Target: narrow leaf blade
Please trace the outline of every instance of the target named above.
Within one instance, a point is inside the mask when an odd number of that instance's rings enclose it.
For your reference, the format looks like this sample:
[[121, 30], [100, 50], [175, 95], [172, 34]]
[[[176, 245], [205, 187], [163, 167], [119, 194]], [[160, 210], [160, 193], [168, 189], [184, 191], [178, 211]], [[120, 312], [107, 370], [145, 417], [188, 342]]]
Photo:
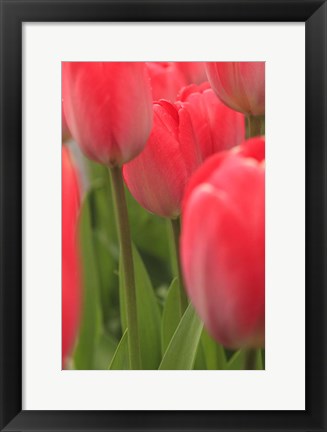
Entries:
[[192, 305], [190, 304], [184, 314], [167, 348], [159, 368], [161, 370], [189, 370], [193, 369], [194, 363], [203, 326], [202, 322], [196, 313]]
[[111, 362], [112, 358], [118, 345], [116, 340], [109, 334], [103, 332], [101, 335], [94, 354], [94, 369], [99, 370], [106, 370], [108, 367], [109, 362]]
[[83, 297], [82, 314], [79, 335], [76, 348], [74, 354], [74, 365], [76, 369], [85, 370], [89, 370], [94, 368], [94, 355], [101, 333], [101, 327], [102, 319], [101, 310], [99, 302], [100, 284], [98, 275], [94, 248], [92, 228], [92, 211], [90, 198], [91, 194], [88, 192], [82, 205], [79, 224], [79, 233], [81, 256], [82, 263]]
[[161, 327], [162, 331], [162, 352], [165, 352], [169, 344], [172, 337], [176, 330], [181, 318], [179, 303], [179, 283], [176, 277], [172, 282], [169, 288], [163, 311]]
[[[234, 354], [233, 355], [228, 363], [227, 368], [229, 370], [243, 370], [245, 369], [246, 359], [246, 350], [244, 349], [240, 349], [242, 350], [239, 350]], [[255, 370], [262, 370], [263, 366], [261, 352], [258, 348], [255, 354]]]
[[[140, 255], [133, 245], [133, 256], [135, 277], [137, 304], [137, 310], [141, 357], [142, 369], [149, 370], [154, 370], [158, 368], [161, 358], [161, 316], [159, 306], [149, 277]], [[127, 328], [125, 295], [124, 288], [124, 277], [121, 264], [120, 266], [120, 290], [121, 310], [122, 322], [125, 330]]]
[[226, 355], [223, 346], [218, 343], [209, 335], [204, 328], [201, 338], [201, 344], [202, 344], [206, 361], [206, 368], [209, 370], [222, 370], [226, 369], [227, 363]]
[[110, 370], [129, 370], [130, 368], [129, 358], [128, 341], [128, 330], [126, 330], [123, 335], [120, 341], [114, 354], [111, 362], [108, 368]]

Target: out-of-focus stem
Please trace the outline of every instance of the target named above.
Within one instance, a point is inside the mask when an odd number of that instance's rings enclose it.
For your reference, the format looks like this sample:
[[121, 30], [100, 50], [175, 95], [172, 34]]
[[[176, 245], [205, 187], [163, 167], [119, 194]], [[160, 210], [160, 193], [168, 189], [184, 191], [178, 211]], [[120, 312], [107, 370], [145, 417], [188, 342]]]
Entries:
[[254, 116], [250, 115], [247, 117], [248, 127], [248, 138], [259, 136], [261, 135], [262, 123], [264, 121], [264, 117], [262, 116]]
[[133, 260], [131, 239], [127, 208], [121, 167], [114, 167], [109, 169], [112, 183], [115, 213], [120, 249], [120, 256], [122, 260], [122, 265], [124, 276], [124, 285], [126, 304], [126, 309], [128, 333], [128, 340], [130, 363], [130, 368], [136, 370], [141, 368], [138, 325], [135, 281]]
[[254, 349], [247, 349], [245, 353], [245, 362], [244, 369], [247, 370], [255, 370], [256, 368], [256, 350]]
[[169, 250], [169, 256], [170, 266], [171, 272], [173, 277], [178, 277], [178, 272], [176, 256], [175, 251], [175, 244], [174, 237], [171, 224], [171, 220], [170, 219], [166, 219], [167, 227], [168, 242]]
[[188, 306], [188, 302], [184, 287], [179, 254], [179, 248], [180, 226], [180, 219], [178, 218], [176, 219], [171, 219], [171, 224], [173, 235], [175, 250], [175, 257], [177, 265], [179, 284], [180, 309], [181, 314], [182, 316]]

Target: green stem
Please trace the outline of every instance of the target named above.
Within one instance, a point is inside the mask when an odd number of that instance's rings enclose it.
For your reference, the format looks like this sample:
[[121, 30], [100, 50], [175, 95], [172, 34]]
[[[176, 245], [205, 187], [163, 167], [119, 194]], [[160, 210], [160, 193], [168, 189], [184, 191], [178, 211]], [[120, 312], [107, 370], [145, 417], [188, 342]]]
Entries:
[[115, 213], [120, 249], [120, 256], [122, 260], [122, 265], [124, 276], [124, 286], [126, 302], [126, 309], [128, 333], [128, 339], [130, 363], [130, 368], [136, 370], [141, 368], [139, 342], [139, 335], [138, 328], [136, 295], [134, 271], [131, 239], [129, 223], [122, 172], [120, 167], [114, 167], [109, 169], [112, 183]]
[[248, 138], [249, 138], [261, 135], [261, 130], [262, 126], [263, 118], [262, 116], [254, 116], [250, 115], [247, 117], [248, 127]]
[[247, 370], [256, 370], [256, 350], [254, 349], [247, 349], [245, 353], [245, 365], [244, 369]]
[[179, 284], [180, 307], [181, 316], [184, 313], [188, 305], [188, 302], [187, 297], [185, 293], [183, 282], [183, 280], [179, 255], [179, 248], [180, 226], [180, 219], [178, 218], [176, 219], [171, 219], [171, 224], [173, 235], [175, 250], [175, 256], [177, 265]]
[[171, 224], [171, 219], [166, 218], [167, 228], [168, 241], [169, 253], [169, 257], [171, 273], [173, 277], [178, 277], [178, 272], [176, 256], [175, 249], [175, 244], [173, 232]]

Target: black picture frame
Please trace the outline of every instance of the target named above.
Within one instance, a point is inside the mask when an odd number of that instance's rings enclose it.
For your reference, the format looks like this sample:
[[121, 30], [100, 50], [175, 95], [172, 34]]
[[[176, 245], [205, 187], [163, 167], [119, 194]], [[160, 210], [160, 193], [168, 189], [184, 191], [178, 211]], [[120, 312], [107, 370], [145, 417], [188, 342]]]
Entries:
[[[28, 431], [35, 430], [68, 431], [72, 430], [95, 431], [139, 431], [143, 430], [164, 431], [243, 431], [247, 430], [276, 431], [327, 431], [327, 355], [326, 234], [326, 123], [326, 99], [327, 55], [326, 51], [327, 13], [326, 1], [319, 0], [199, 0], [155, 1], [65, 0], [1, 0], [1, 125], [1, 165], [0, 169], [1, 191], [0, 275], [1, 279], [0, 316], [1, 331], [0, 350], [0, 431]], [[306, 411], [22, 411], [22, 22], [34, 22], [161, 21], [282, 22], [305, 22], [306, 34], [306, 186], [306, 332], [304, 336], [306, 340]]]

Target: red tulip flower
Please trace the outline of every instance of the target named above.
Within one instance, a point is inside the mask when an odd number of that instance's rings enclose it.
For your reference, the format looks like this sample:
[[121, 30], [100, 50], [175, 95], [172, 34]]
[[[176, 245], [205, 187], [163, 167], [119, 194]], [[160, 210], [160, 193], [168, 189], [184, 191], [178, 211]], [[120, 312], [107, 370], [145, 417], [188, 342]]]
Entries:
[[144, 63], [90, 62], [65, 62], [62, 69], [63, 93], [63, 103], [65, 115], [70, 132], [80, 146], [87, 157], [99, 163], [109, 166], [119, 166], [132, 159], [141, 152], [151, 131], [152, 123], [152, 100], [150, 84], [148, 74]]
[[242, 347], [261, 347], [264, 343], [265, 305], [265, 167], [263, 158], [264, 152], [264, 141], [261, 137], [249, 141], [249, 149], [246, 143], [235, 151], [222, 152], [209, 158], [193, 176], [188, 185], [183, 206], [183, 220], [181, 240], [181, 261], [188, 295], [211, 335], [224, 346], [234, 349]]
[[149, 73], [151, 84], [153, 101], [157, 101], [163, 99], [174, 102], [179, 91], [182, 87], [188, 84], [188, 82], [184, 74], [179, 69], [176, 63], [172, 62], [147, 62], [146, 65]]
[[79, 260], [77, 244], [77, 223], [80, 206], [80, 194], [77, 173], [72, 161], [68, 148], [64, 145], [62, 148], [62, 362], [63, 368], [66, 359], [71, 354], [77, 333], [79, 324], [81, 293], [81, 286]]
[[205, 67], [205, 63], [203, 62], [176, 62], [176, 65], [178, 69], [182, 72], [188, 84], [200, 84], [207, 80], [206, 72]]
[[222, 102], [231, 108], [242, 113], [255, 116], [264, 114], [265, 110], [265, 62], [210, 62], [206, 64], [207, 75], [213, 89]]
[[187, 111], [180, 105], [161, 100], [153, 105], [154, 121], [152, 132], [144, 150], [138, 157], [123, 167], [123, 173], [125, 181], [134, 198], [147, 210], [160, 216], [171, 218], [177, 217], [180, 213], [182, 199], [185, 187], [191, 175], [201, 162], [201, 155], [194, 134], [190, 117]]
[[182, 102], [183, 107], [188, 111], [191, 117], [194, 130], [200, 146], [203, 160], [215, 153], [239, 145], [244, 140], [245, 134], [245, 120], [244, 115], [229, 108], [218, 99], [211, 88], [209, 83], [206, 82], [199, 86], [193, 85], [183, 88], [177, 99]]
[[161, 216], [172, 218], [180, 215], [181, 203], [185, 187], [192, 173], [206, 158], [219, 151], [239, 145], [244, 138], [245, 131], [244, 116], [230, 109], [218, 100], [207, 82], [199, 86], [192, 85], [182, 89], [175, 105], [162, 100], [154, 104], [154, 125], [149, 139], [143, 152], [135, 159], [124, 166], [124, 177], [129, 190], [138, 202], [149, 211]]

